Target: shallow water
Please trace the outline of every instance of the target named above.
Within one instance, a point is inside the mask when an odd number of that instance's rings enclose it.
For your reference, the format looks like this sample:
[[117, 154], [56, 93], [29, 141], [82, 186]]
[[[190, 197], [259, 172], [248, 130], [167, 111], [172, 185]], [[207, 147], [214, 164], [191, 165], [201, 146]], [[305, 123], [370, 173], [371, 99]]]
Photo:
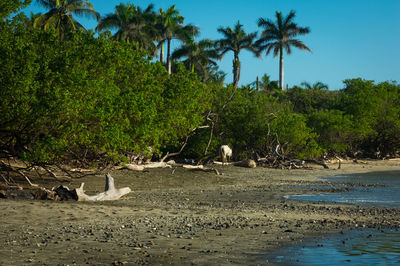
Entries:
[[321, 239], [315, 239], [311, 241], [305, 242], [298, 245], [278, 250], [272, 254], [265, 258], [265, 262], [282, 265], [375, 265], [400, 265], [400, 231], [392, 229], [383, 230], [371, 229], [364, 229], [360, 230], [351, 230], [342, 234], [331, 235]]
[[336, 193], [330, 193], [308, 194], [287, 196], [287, 198], [292, 199], [305, 201], [320, 202], [320, 201], [327, 202], [347, 203], [352, 204], [383, 207], [400, 208], [400, 171], [391, 171], [389, 172], [376, 172], [361, 174], [345, 175], [326, 178], [322, 178], [322, 180], [331, 182], [334, 187], [336, 183], [342, 183], [344, 182], [349, 183], [374, 185], [372, 184], [380, 185], [377, 187], [356, 187], [352, 188], [352, 191]]
[[[286, 248], [278, 250], [266, 258], [268, 262], [281, 265], [394, 265], [400, 265], [400, 231], [392, 229], [381, 230], [375, 229], [360, 229], [358, 230], [353, 230], [340, 234], [331, 235], [325, 238], [316, 239]], [[336, 193], [326, 193], [288, 196], [287, 198], [305, 201], [319, 202], [320, 201], [395, 208], [400, 208], [400, 171], [393, 171], [389, 172], [379, 172], [322, 178], [322, 180], [331, 182], [334, 187], [336, 183], [370, 184], [375, 184], [381, 186], [357, 187], [352, 187], [351, 191]]]

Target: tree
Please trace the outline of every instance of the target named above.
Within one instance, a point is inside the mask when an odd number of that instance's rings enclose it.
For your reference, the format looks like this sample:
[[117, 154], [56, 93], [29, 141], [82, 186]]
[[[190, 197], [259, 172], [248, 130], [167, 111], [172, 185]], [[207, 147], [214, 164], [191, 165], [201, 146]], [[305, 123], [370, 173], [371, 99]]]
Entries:
[[222, 34], [224, 38], [217, 41], [216, 46], [220, 53], [221, 57], [225, 55], [228, 51], [232, 51], [234, 53], [233, 66], [233, 86], [236, 88], [240, 79], [241, 63], [239, 57], [240, 52], [244, 49], [249, 51], [259, 57], [259, 53], [254, 45], [254, 41], [257, 36], [256, 32], [248, 34], [243, 30], [243, 24], [242, 26], [238, 20], [233, 30], [230, 26], [226, 28], [220, 27], [218, 28], [218, 32]]
[[143, 50], [133, 50], [129, 43], [112, 41], [107, 34], [102, 34], [98, 37], [78, 31], [71, 33], [71, 38], [63, 39], [62, 46], [58, 37], [51, 32], [27, 29], [23, 17], [13, 18], [13, 23], [0, 23], [0, 99], [0, 109], [3, 113], [0, 117], [0, 161], [12, 157], [22, 159], [33, 165], [76, 161], [86, 166], [124, 159], [126, 155], [148, 151], [149, 145], [156, 154], [167, 146], [174, 150], [182, 145], [182, 141], [197, 127], [204, 124], [204, 113], [210, 109], [210, 91], [193, 73], [186, 70], [184, 66], [179, 67], [174, 75], [169, 76], [163, 65], [151, 60]]
[[157, 27], [159, 35], [159, 42], [157, 46], [160, 50], [160, 62], [163, 63], [164, 61], [164, 53], [163, 46], [166, 41], [167, 43], [167, 69], [169, 74], [171, 74], [171, 69], [172, 65], [171, 58], [171, 42], [173, 38], [176, 38], [183, 41], [190, 41], [193, 37], [198, 35], [200, 29], [190, 24], [183, 26], [184, 21], [184, 17], [180, 15], [178, 10], [175, 9], [175, 4], [164, 11], [161, 9], [159, 10]]
[[208, 73], [210, 65], [216, 66], [217, 64], [215, 60], [220, 58], [217, 52], [214, 48], [214, 41], [209, 40], [205, 39], [198, 42], [194, 42], [194, 41], [184, 44], [179, 48], [174, 51], [172, 55], [172, 59], [176, 59], [185, 58], [183, 62], [187, 68], [196, 73], [201, 77], [204, 83], [208, 78]]
[[295, 86], [287, 90], [285, 94], [287, 98], [292, 104], [295, 112], [305, 114], [309, 114], [321, 110], [319, 111], [325, 110], [338, 109], [337, 105], [342, 93], [341, 91], [333, 91], [322, 89], [306, 89], [300, 86]]
[[259, 47], [260, 51], [266, 51], [267, 56], [272, 50], [275, 58], [278, 54], [280, 58], [279, 65], [279, 84], [281, 89], [285, 88], [284, 87], [284, 65], [283, 54], [285, 49], [287, 54], [291, 54], [291, 46], [298, 48], [302, 50], [311, 51], [304, 43], [299, 40], [294, 38], [298, 35], [302, 35], [307, 34], [311, 31], [308, 27], [299, 27], [293, 20], [295, 16], [295, 11], [291, 11], [285, 18], [282, 14], [282, 12], [276, 12], [276, 19], [277, 20], [273, 21], [269, 19], [259, 18], [258, 22], [258, 26], [264, 28], [262, 32], [260, 38], [256, 43]]
[[115, 7], [115, 13], [107, 15], [101, 19], [96, 28], [96, 31], [101, 32], [108, 29], [118, 29], [114, 36], [115, 39], [120, 41], [123, 40], [137, 43], [138, 47], [153, 52], [155, 49], [154, 41], [157, 33], [155, 27], [156, 15], [154, 11], [154, 5], [150, 4], [146, 9], [143, 10], [139, 7], [128, 3], [126, 4], [120, 4]]
[[249, 85], [259, 91], [261, 91], [269, 94], [274, 95], [278, 92], [279, 88], [278, 83], [277, 81], [273, 81], [271, 80], [269, 75], [268, 74], [264, 74], [261, 78], [261, 82], [258, 77], [258, 75], [256, 80], [250, 84]]
[[21, 9], [27, 6], [29, 6], [32, 0], [2, 0], [2, 3], [0, 3], [0, 19], [2, 19], [6, 18], [12, 13], [18, 12]]
[[51, 10], [37, 18], [34, 23], [34, 27], [41, 28], [47, 30], [54, 28], [61, 41], [63, 39], [66, 32], [72, 30], [85, 29], [81, 24], [72, 17], [72, 14], [79, 16], [84, 16], [94, 18], [98, 20], [101, 16], [94, 9], [94, 8], [90, 2], [86, 0], [37, 0], [37, 2], [46, 8]]
[[34, 24], [36, 19], [42, 15], [41, 13], [33, 13], [31, 10], [30, 17], [25, 17], [24, 20], [25, 27], [28, 29], [30, 29], [34, 28]]
[[341, 100], [341, 107], [345, 113], [353, 117], [352, 121], [354, 129], [353, 135], [353, 152], [361, 152], [364, 156], [377, 157], [394, 156], [400, 148], [400, 110], [399, 106], [400, 98], [400, 86], [390, 82], [384, 82], [377, 84], [371, 80], [358, 79], [344, 80], [345, 86]]
[[328, 90], [328, 85], [322, 82], [318, 81], [311, 85], [310, 83], [306, 82], [302, 82], [301, 85], [305, 88], [311, 90]]

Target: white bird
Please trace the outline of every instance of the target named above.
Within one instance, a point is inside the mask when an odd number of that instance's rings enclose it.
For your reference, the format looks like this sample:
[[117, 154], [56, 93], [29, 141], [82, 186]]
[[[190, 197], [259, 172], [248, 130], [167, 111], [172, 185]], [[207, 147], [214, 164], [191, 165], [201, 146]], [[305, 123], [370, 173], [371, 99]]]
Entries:
[[220, 147], [220, 151], [223, 164], [224, 163], [228, 161], [226, 160], [230, 160], [232, 156], [232, 149], [227, 145], [223, 145]]

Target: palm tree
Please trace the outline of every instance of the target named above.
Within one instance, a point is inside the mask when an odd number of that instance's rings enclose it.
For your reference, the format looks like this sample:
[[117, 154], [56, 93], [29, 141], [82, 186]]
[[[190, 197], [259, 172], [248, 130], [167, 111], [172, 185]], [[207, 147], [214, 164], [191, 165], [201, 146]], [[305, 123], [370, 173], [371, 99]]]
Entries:
[[322, 82], [318, 81], [311, 85], [310, 83], [306, 82], [302, 82], [301, 85], [307, 89], [312, 90], [328, 90], [328, 85]]
[[183, 62], [188, 69], [191, 69], [192, 72], [196, 72], [202, 79], [204, 83], [208, 78], [208, 73], [210, 65], [216, 66], [217, 64], [215, 60], [221, 59], [217, 52], [214, 48], [215, 46], [215, 42], [211, 40], [206, 39], [200, 41], [197, 43], [193, 41], [184, 44], [179, 48], [174, 51], [172, 55], [172, 59], [177, 59], [186, 58]]
[[155, 49], [154, 41], [157, 33], [155, 27], [156, 15], [154, 11], [153, 12], [154, 7], [151, 3], [147, 8], [143, 10], [139, 7], [128, 3], [129, 4], [120, 4], [115, 7], [115, 12], [107, 15], [101, 19], [96, 28], [96, 31], [100, 32], [109, 29], [117, 29], [117, 31], [113, 37], [117, 40], [121, 41], [122, 40], [135, 42], [138, 46], [151, 52]]
[[268, 92], [274, 91], [277, 89], [279, 89], [277, 81], [273, 81], [271, 80], [269, 75], [268, 74], [264, 74], [261, 78], [261, 82], [258, 77], [257, 75], [256, 81], [249, 84], [251, 87], [255, 87], [258, 91]]
[[165, 59], [164, 50], [164, 45], [168, 38], [172, 39], [173, 33], [173, 29], [184, 22], [184, 17], [180, 16], [179, 11], [175, 9], [175, 5], [174, 5], [170, 7], [165, 11], [163, 11], [162, 7], [159, 11], [158, 16], [158, 23], [157, 25], [159, 33], [159, 42], [157, 46], [160, 50], [160, 61], [163, 65], [164, 63], [164, 57]]
[[254, 45], [254, 41], [257, 36], [257, 32], [252, 33], [248, 34], [242, 29], [243, 25], [238, 21], [234, 28], [228, 27], [227, 28], [219, 27], [218, 30], [219, 33], [223, 34], [224, 38], [217, 41], [216, 44], [217, 49], [220, 53], [221, 57], [225, 55], [228, 51], [232, 51], [234, 53], [233, 66], [233, 87], [237, 88], [240, 77], [241, 64], [239, 58], [239, 54], [243, 48], [253, 53], [259, 58], [259, 52]]
[[30, 17], [25, 17], [24, 22], [25, 27], [26, 29], [30, 29], [34, 28], [34, 24], [36, 19], [42, 15], [41, 13], [33, 13], [31, 10], [30, 15]]
[[293, 46], [302, 50], [311, 51], [304, 43], [294, 38], [298, 35], [302, 35], [307, 34], [311, 31], [308, 27], [299, 27], [293, 20], [295, 16], [295, 11], [291, 11], [286, 17], [283, 17], [282, 12], [276, 12], [276, 20], [272, 21], [268, 19], [260, 18], [258, 21], [258, 26], [265, 29], [261, 32], [261, 38], [255, 43], [260, 47], [260, 51], [266, 51], [267, 56], [272, 50], [275, 58], [279, 54], [280, 59], [279, 64], [279, 85], [282, 90], [284, 86], [284, 67], [283, 54], [285, 49], [287, 54], [291, 54], [291, 47]]
[[90, 2], [86, 0], [37, 0], [37, 2], [46, 8], [50, 10], [46, 13], [42, 15], [35, 19], [34, 23], [34, 27], [42, 28], [45, 30], [49, 30], [50, 28], [54, 28], [61, 41], [68, 30], [76, 30], [81, 29], [86, 30], [83, 26], [72, 17], [72, 14], [79, 16], [84, 16], [94, 18], [98, 20], [100, 16], [94, 9], [94, 8]]
[[158, 16], [159, 21], [158, 22], [159, 42], [157, 47], [160, 48], [160, 62], [164, 64], [164, 51], [163, 46], [166, 41], [167, 43], [167, 69], [169, 74], [171, 74], [171, 68], [172, 64], [171, 59], [171, 42], [173, 38], [176, 38], [183, 41], [190, 41], [194, 36], [198, 35], [200, 29], [190, 24], [185, 26], [183, 25], [184, 19], [179, 13], [179, 11], [175, 9], [175, 4], [165, 11], [160, 8]]

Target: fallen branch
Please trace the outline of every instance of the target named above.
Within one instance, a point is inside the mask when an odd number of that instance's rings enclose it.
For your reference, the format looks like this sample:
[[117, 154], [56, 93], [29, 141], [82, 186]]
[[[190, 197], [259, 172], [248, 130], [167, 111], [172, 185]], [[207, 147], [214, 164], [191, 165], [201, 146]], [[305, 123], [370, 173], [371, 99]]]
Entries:
[[327, 166], [324, 162], [320, 162], [315, 160], [305, 160], [305, 162], [310, 163], [312, 163], [323, 166], [325, 169], [329, 169], [328, 164]]
[[233, 164], [231, 161], [230, 163], [226, 162], [213, 161], [214, 164], [221, 165], [233, 165]]
[[184, 168], [189, 169], [204, 169], [204, 166], [202, 165], [189, 165], [185, 164], [181, 166]]
[[257, 166], [255, 161], [251, 159], [246, 159], [248, 160], [237, 161], [239, 162], [234, 162], [233, 165], [236, 166], [251, 168], [256, 168], [256, 166]]
[[336, 156], [335, 156], [338, 161], [338, 165], [339, 164], [337, 169], [341, 169], [341, 167], [342, 159], [340, 157]]
[[119, 189], [115, 188], [114, 180], [110, 174], [106, 174], [105, 192], [100, 193], [92, 196], [87, 195], [83, 188], [85, 183], [81, 183], [81, 187], [71, 190], [65, 186], [60, 186], [52, 190], [56, 193], [60, 200], [65, 200], [88, 201], [101, 201], [116, 200], [127, 194], [131, 192], [131, 188], [127, 187]]
[[186, 146], [190, 137], [199, 129], [206, 128], [210, 127], [207, 125], [205, 126], [200, 126], [193, 129], [185, 138], [185, 140], [183, 144], [178, 152], [172, 153], [167, 152], [165, 156], [161, 158], [160, 162], [164, 162], [164, 160], [170, 157], [176, 156], [182, 153], [182, 152]]
[[127, 187], [119, 189], [115, 188], [114, 181], [110, 174], [106, 174], [106, 179], [105, 192], [100, 193], [96, 195], [90, 196], [86, 194], [85, 193], [83, 189], [84, 185], [84, 183], [82, 183], [80, 187], [74, 190], [77, 196], [77, 201], [99, 201], [116, 200], [127, 194], [131, 192], [131, 188]]
[[127, 169], [135, 171], [142, 171], [146, 168], [142, 165], [132, 164], [127, 164], [126, 167]]
[[142, 165], [143, 167], [148, 169], [157, 168], [172, 168], [172, 166], [167, 163], [160, 161], [162, 162], [156, 162]]

